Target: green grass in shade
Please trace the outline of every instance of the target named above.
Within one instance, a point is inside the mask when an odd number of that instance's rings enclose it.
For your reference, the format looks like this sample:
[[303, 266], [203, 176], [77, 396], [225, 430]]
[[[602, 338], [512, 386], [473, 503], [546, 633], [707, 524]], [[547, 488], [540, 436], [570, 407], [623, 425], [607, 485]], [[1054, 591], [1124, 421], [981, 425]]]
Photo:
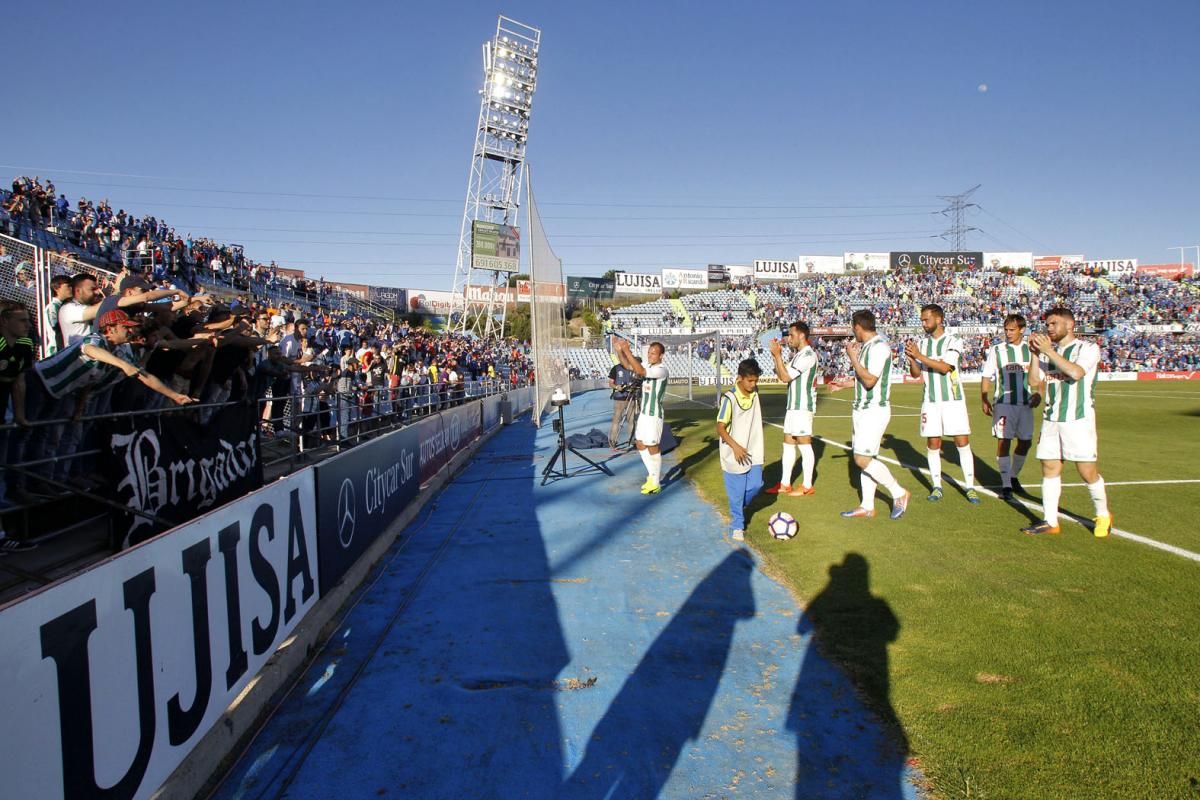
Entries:
[[[901, 483], [915, 494], [909, 513], [900, 521], [888, 520], [886, 492], [879, 491], [875, 520], [842, 520], [837, 513], [857, 505], [858, 478], [845, 449], [818, 442], [817, 494], [807, 498], [760, 495], [752, 507], [747, 537], [769, 569], [807, 604], [830, 584], [830, 568], [857, 552], [868, 565], [870, 595], [887, 604], [901, 625], [884, 661], [856, 661], [855, 643], [863, 640], [873, 612], [842, 607], [817, 625], [821, 648], [848, 669], [866, 698], [887, 719], [893, 712], [936, 796], [951, 798], [1200, 798], [1200, 563], [1116, 537], [1096, 540], [1089, 529], [1064, 520], [1061, 537], [1029, 537], [1018, 531], [1036, 511], [1023, 512], [992, 497], [972, 507], [950, 483], [942, 503], [930, 504], [917, 474], [889, 464]], [[1101, 383], [1097, 397], [1101, 471], [1107, 482], [1200, 479], [1200, 393], [1195, 386], [1157, 383]], [[1116, 527], [1200, 553], [1200, 488], [1199, 484], [1111, 486], [1109, 496]], [[714, 409], [676, 401], [667, 411], [688, 476], [717, 509], [724, 509], [724, 489], [714, 443]], [[927, 466], [917, 416], [893, 416], [882, 455], [919, 468]], [[977, 387], [969, 387], [978, 480], [985, 486], [999, 483], [989, 422], [978, 409]], [[815, 434], [835, 442], [850, 442], [849, 392], [821, 396]], [[778, 482], [781, 432], [782, 390], [773, 386], [763, 391], [767, 450], [766, 485]], [[784, 509], [799, 519], [800, 533], [792, 541], [776, 542], [765, 531], [768, 515]], [[1089, 518], [1093, 510], [1085, 488], [1071, 486], [1063, 491], [1062, 509]], [[893, 392], [894, 414], [916, 414], [921, 401], [917, 386], [902, 386]], [[1040, 495], [1040, 465], [1031, 455], [1020, 477], [1035, 496]], [[956, 451], [949, 443], [942, 452], [947, 477], [961, 476]], [[1081, 483], [1069, 464], [1063, 482]]]

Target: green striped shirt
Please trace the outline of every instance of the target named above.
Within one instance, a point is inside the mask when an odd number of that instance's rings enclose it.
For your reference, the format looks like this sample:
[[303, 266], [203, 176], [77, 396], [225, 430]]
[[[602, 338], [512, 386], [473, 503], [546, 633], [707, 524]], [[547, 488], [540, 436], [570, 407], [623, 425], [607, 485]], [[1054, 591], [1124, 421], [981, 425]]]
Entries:
[[88, 357], [82, 350], [84, 344], [101, 348], [132, 364], [134, 360], [131, 349], [125, 344], [113, 348], [101, 334], [92, 334], [81, 338], [51, 356], [36, 363], [34, 367], [49, 393], [58, 400], [87, 388], [98, 390], [114, 385], [125, 378], [125, 374], [118, 368]]
[[892, 353], [889, 345], [881, 336], [877, 335], [862, 346], [858, 360], [867, 371], [879, 379], [871, 389], [865, 389], [861, 379], [856, 380], [854, 401], [852, 407], [853, 411], [887, 407], [889, 402]]
[[994, 383], [993, 400], [994, 404], [1028, 405], [1031, 394], [1028, 382], [1028, 369], [1031, 358], [1031, 352], [1028, 343], [1023, 342], [1017, 345], [1009, 344], [1005, 342], [989, 348], [981, 375]]
[[958, 367], [964, 347], [962, 340], [957, 336], [944, 332], [940, 338], [928, 337], [921, 342], [920, 351], [923, 356], [948, 363], [952, 368], [950, 372], [943, 374], [931, 369], [923, 364], [919, 365], [925, 385], [923, 402], [943, 402], [963, 400], [963, 393], [958, 373]]
[[647, 366], [642, 387], [642, 393], [640, 413], [647, 416], [664, 418], [663, 399], [667, 388], [668, 374], [666, 367], [661, 364]]
[[1097, 344], [1075, 339], [1060, 352], [1068, 360], [1085, 368], [1085, 374], [1080, 380], [1073, 380], [1055, 368], [1050, 359], [1042, 355], [1040, 366], [1046, 382], [1045, 402], [1043, 416], [1046, 421], [1067, 422], [1087, 419], [1094, 416], [1094, 395], [1101, 355]]
[[787, 367], [790, 378], [787, 389], [787, 410], [800, 410], [816, 412], [816, 382], [819, 362], [819, 358], [811, 346], [807, 346], [794, 354]]

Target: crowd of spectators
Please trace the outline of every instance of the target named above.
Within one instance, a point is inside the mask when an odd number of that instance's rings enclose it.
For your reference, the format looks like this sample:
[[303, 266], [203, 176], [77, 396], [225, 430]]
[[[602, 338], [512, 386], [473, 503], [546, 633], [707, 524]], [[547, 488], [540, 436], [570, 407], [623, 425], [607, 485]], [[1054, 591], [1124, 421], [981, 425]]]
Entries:
[[51, 232], [66, 245], [60, 256], [77, 256], [115, 271], [121, 267], [135, 269], [153, 279], [166, 279], [194, 294], [207, 284], [265, 296], [285, 293], [314, 308], [346, 306], [336, 287], [322, 279], [312, 280], [294, 270], [280, 269], [275, 262], [259, 263], [247, 258], [241, 245], [220, 243], [210, 238], [179, 233], [166, 221], [151, 215], [137, 217], [120, 208], [114, 209], [108, 199], [96, 201], [80, 196], [73, 205], [65, 194], [57, 193], [52, 181], [34, 177], [19, 176], [12, 181], [10, 192], [0, 192], [0, 232], [20, 238], [26, 227]]
[[100, 445], [88, 418], [113, 412], [149, 411], [172, 405], [202, 404], [190, 412], [204, 422], [220, 403], [243, 400], [261, 403], [263, 435], [342, 442], [412, 416], [461, 402], [481, 385], [524, 385], [532, 375], [529, 347], [521, 342], [432, 332], [405, 323], [323, 313], [304, 318], [292, 306], [270, 306], [247, 297], [226, 304], [205, 293], [194, 294], [146, 274], [123, 269], [106, 293], [92, 272], [54, 278], [43, 324], [55, 334], [46, 358], [35, 360], [31, 309], [19, 302], [5, 301], [0, 313], [13, 345], [20, 341], [21, 357], [0, 359], [0, 397], [16, 425], [0, 430], [0, 449], [9, 464], [29, 464], [39, 479], [31, 482], [23, 472], [6, 471], [6, 487], [14, 500], [31, 503], [65, 483], [86, 487], [105, 483], [89, 453]]

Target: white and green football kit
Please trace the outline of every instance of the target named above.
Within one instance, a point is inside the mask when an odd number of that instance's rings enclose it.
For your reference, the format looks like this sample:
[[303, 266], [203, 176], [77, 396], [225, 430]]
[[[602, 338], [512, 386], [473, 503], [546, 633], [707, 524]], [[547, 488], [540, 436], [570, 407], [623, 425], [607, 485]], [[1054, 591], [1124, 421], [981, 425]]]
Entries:
[[793, 355], [786, 368], [790, 379], [787, 387], [784, 435], [803, 437], [811, 436], [813, 431], [813, 420], [816, 408], [816, 383], [820, 361], [812, 346], [806, 346]]
[[1047, 356], [1041, 355], [1039, 363], [1045, 383], [1043, 423], [1037, 449], [1037, 457], [1041, 460], [1064, 460], [1076, 462], [1095, 462], [1099, 456], [1095, 422], [1094, 395], [1101, 355], [1099, 347], [1094, 343], [1075, 339], [1059, 350], [1064, 358], [1084, 368], [1085, 373], [1079, 380], [1073, 380], [1056, 368]]
[[1032, 395], [1028, 382], [1028, 371], [1031, 360], [1031, 351], [1028, 343], [1011, 344], [1004, 342], [988, 348], [981, 376], [993, 382], [993, 394], [992, 435], [998, 439], [1028, 441], [1032, 439], [1034, 423], [1030, 400]]
[[877, 335], [862, 345], [859, 355], [859, 360], [865, 370], [878, 379], [869, 390], [856, 378], [854, 401], [852, 407], [852, 449], [855, 454], [873, 457], [878, 455], [882, 438], [890, 421], [891, 414], [890, 401], [890, 382], [892, 363], [892, 354], [889, 343], [881, 336]]
[[642, 388], [640, 412], [635, 425], [635, 440], [647, 446], [657, 446], [661, 438], [664, 418], [663, 401], [668, 383], [668, 371], [662, 363], [646, 367]]
[[959, 336], [943, 332], [941, 337], [926, 337], [919, 345], [920, 352], [925, 357], [944, 362], [951, 366], [951, 371], [943, 374], [931, 369], [924, 364], [918, 363], [924, 384], [921, 412], [920, 435], [926, 438], [948, 436], [967, 436], [971, 432], [964, 394], [958, 371], [965, 345]]

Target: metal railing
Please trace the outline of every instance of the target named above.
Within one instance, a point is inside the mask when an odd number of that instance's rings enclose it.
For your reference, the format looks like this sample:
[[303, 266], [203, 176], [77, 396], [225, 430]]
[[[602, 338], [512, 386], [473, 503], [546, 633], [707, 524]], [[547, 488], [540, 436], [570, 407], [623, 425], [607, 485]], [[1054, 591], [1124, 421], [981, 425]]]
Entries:
[[[23, 445], [36, 429], [45, 429], [38, 441], [47, 438], [54, 443], [53, 452], [34, 453], [32, 458], [6, 458], [0, 462], [0, 478], [17, 488], [3, 514], [30, 513], [49, 502], [58, 502], [77, 494], [111, 510], [127, 513], [131, 510], [105, 495], [104, 481], [90, 480], [97, 477], [95, 463], [104, 452], [103, 442], [83, 447], [86, 432], [78, 437], [79, 446], [63, 445], [61, 435], [69, 425], [78, 429], [108, 421], [185, 414], [205, 423], [219, 410], [247, 402], [255, 402], [263, 469], [276, 471], [276, 477], [412, 423], [431, 414], [484, 397], [500, 394], [517, 387], [497, 379], [455, 383], [400, 386], [356, 387], [351, 391], [301, 391], [279, 396], [84, 415], [76, 419], [33, 420], [24, 425], [0, 424], [0, 448], [11, 455], [14, 441]], [[56, 531], [43, 531], [30, 538], [39, 540], [52, 537]]]

